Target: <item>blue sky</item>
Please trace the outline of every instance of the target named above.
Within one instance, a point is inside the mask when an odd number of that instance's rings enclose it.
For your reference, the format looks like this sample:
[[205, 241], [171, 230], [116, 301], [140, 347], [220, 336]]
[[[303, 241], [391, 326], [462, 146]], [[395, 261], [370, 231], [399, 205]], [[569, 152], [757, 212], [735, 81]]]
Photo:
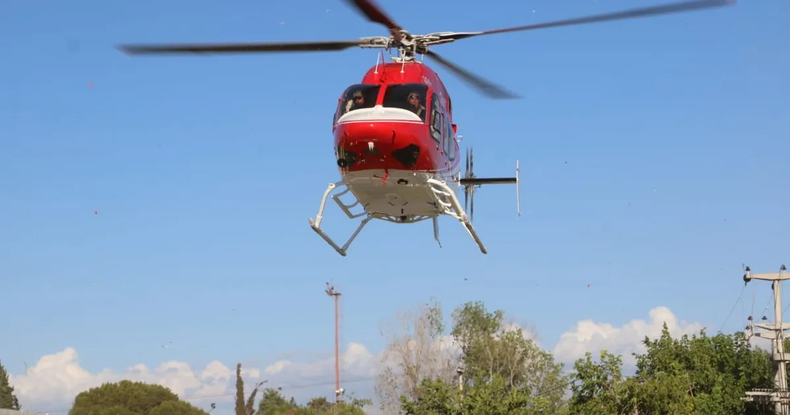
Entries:
[[[91, 2], [6, 2], [0, 5], [0, 80], [0, 263], [4, 307], [13, 317], [3, 320], [0, 359], [12, 373], [24, 372], [24, 364], [68, 347], [78, 349], [82, 366], [93, 372], [173, 359], [192, 362], [272, 361], [283, 352], [326, 352], [332, 349], [332, 305], [322, 289], [331, 278], [344, 293], [343, 337], [377, 351], [384, 345], [376, 324], [435, 295], [449, 308], [477, 299], [536, 325], [547, 347], [584, 318], [619, 326], [657, 306], [668, 306], [678, 317], [718, 329], [741, 290], [741, 263], [746, 262], [759, 272], [772, 272], [790, 259], [787, 248], [790, 108], [790, 59], [784, 51], [790, 34], [790, 3], [743, 1], [733, 8], [662, 17], [476, 38], [437, 47], [437, 52], [525, 97], [518, 101], [487, 100], [435, 65], [451, 93], [463, 146], [474, 145], [478, 176], [510, 175], [517, 157], [521, 162], [522, 217], [516, 217], [512, 186], [482, 188], [476, 196], [475, 226], [491, 254], [482, 255], [457, 221], [441, 220], [443, 249], [433, 242], [430, 223], [407, 226], [371, 223], [343, 259], [308, 227], [327, 183], [338, 179], [332, 151], [331, 120], [337, 96], [375, 63], [377, 51], [247, 56], [130, 58], [112, 48], [117, 43], [352, 39], [386, 33], [337, 0], [285, 2]], [[655, 2], [616, 0], [557, 2], [538, 0], [484, 4], [410, 0], [382, 3], [397, 21], [414, 33], [483, 30], [616, 10]], [[340, 240], [356, 225], [331, 206], [323, 226]], [[725, 332], [742, 327], [740, 310], [728, 322]], [[768, 285], [756, 287], [760, 305], [771, 292]]]

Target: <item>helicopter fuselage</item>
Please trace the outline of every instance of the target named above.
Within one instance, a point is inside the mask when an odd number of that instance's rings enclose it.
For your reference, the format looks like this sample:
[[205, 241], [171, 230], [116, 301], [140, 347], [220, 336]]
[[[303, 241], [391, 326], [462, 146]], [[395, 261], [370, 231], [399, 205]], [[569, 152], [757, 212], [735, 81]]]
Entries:
[[365, 74], [361, 83], [348, 87], [339, 99], [333, 122], [335, 156], [341, 177], [367, 211], [397, 217], [434, 216], [440, 209], [435, 194], [427, 183], [429, 179], [439, 180], [459, 190], [460, 169], [459, 150], [449, 94], [436, 73], [421, 62], [378, 64]]

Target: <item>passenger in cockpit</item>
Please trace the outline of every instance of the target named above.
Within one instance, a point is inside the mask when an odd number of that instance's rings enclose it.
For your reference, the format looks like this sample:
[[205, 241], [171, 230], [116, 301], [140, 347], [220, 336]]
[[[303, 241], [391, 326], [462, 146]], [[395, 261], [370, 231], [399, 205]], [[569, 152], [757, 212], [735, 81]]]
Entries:
[[365, 107], [365, 100], [364, 96], [361, 91], [355, 91], [352, 96], [352, 98], [347, 103], [345, 112], [347, 112], [363, 108]]
[[417, 115], [422, 119], [424, 114], [425, 108], [421, 102], [420, 96], [418, 92], [413, 91], [409, 93], [408, 98], [408, 105], [411, 110]]

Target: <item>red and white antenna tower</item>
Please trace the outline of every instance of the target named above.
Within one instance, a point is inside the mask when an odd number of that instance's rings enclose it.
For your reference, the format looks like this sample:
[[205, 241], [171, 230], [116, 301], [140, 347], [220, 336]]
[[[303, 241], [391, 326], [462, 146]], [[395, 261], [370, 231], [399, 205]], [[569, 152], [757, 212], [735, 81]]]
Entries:
[[339, 350], [339, 300], [341, 293], [335, 290], [333, 285], [327, 282], [325, 291], [328, 296], [333, 297], [334, 301], [334, 311], [335, 333], [335, 391], [336, 403], [340, 402], [344, 391], [340, 388], [340, 373]]

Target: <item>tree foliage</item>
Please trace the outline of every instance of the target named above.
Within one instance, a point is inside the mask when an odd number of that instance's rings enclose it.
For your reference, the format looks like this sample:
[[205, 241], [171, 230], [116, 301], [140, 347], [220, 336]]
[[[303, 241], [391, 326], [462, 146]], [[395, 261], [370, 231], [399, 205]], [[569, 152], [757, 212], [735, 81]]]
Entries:
[[[125, 380], [117, 383], [107, 383], [79, 394], [76, 398], [69, 415], [207, 415], [207, 412], [179, 399], [177, 395], [163, 386]], [[249, 415], [365, 415], [363, 408], [372, 404], [370, 400], [358, 399], [350, 395], [345, 402], [336, 403], [328, 401], [325, 397], [314, 398], [304, 405], [298, 405], [293, 398], [287, 401], [278, 390], [271, 388], [264, 389], [256, 410], [255, 405], [259, 387], [264, 383], [257, 383], [249, 396], [245, 400], [244, 383], [240, 379], [240, 365], [237, 365], [237, 399], [235, 409]], [[242, 404], [238, 405], [239, 400]]]
[[381, 408], [386, 413], [394, 413], [399, 411], [401, 406], [400, 397], [404, 395], [413, 399], [417, 398], [420, 384], [423, 379], [439, 379], [450, 384], [454, 381], [459, 358], [445, 338], [442, 307], [438, 301], [433, 301], [398, 315], [396, 319], [383, 327], [381, 331], [387, 343], [381, 357], [379, 374], [376, 383], [375, 389]]
[[9, 375], [0, 361], [0, 409], [13, 409], [17, 410], [21, 409], [17, 398], [14, 392], [14, 387], [10, 383]]
[[468, 302], [453, 312], [453, 327], [452, 334], [459, 344], [462, 351], [462, 360], [469, 387], [482, 382], [505, 382], [509, 391], [517, 390], [534, 398], [542, 401], [539, 406], [555, 414], [563, 405], [562, 397], [567, 387], [567, 378], [562, 374], [563, 365], [555, 362], [552, 354], [540, 348], [535, 341], [535, 334], [518, 325], [504, 322], [504, 312], [500, 310], [488, 311], [482, 302]]
[[772, 388], [772, 381], [770, 357], [767, 352], [749, 346], [743, 333], [721, 334], [710, 337], [703, 331], [693, 336], [684, 335], [678, 339], [672, 338], [665, 323], [660, 338], [652, 340], [646, 337], [643, 342], [646, 349], [645, 354], [634, 354], [636, 361], [636, 373], [627, 379], [622, 376], [622, 359], [603, 351], [598, 362], [594, 362], [590, 353], [576, 362], [569, 410], [575, 414], [627, 414], [646, 413], [658, 415], [714, 414], [749, 414], [766, 413], [764, 408], [757, 409], [752, 403], [746, 403], [741, 399], [747, 390], [758, 388]]
[[259, 404], [257, 415], [365, 415], [363, 408], [372, 404], [371, 400], [357, 399], [352, 396], [349, 397], [346, 402], [334, 403], [329, 401], [324, 397], [317, 397], [312, 399], [305, 405], [300, 405], [296, 404], [292, 397], [288, 402], [277, 389], [269, 388], [263, 391], [263, 395]]
[[184, 401], [178, 400], [176, 401], [170, 400], [162, 403], [151, 410], [147, 415], [204, 415], [208, 413], [201, 409], [199, 409]]
[[[628, 367], [631, 376], [624, 375], [623, 357], [602, 350], [596, 360], [591, 352], [576, 361], [570, 374], [563, 375], [563, 365], [555, 362], [551, 353], [540, 348], [534, 340], [534, 334], [522, 327], [505, 321], [505, 313], [500, 310], [489, 311], [482, 302], [469, 302], [452, 312], [452, 328], [450, 333], [458, 350], [457, 362], [463, 369], [463, 380], [442, 378], [427, 370], [413, 371], [403, 370], [400, 375], [407, 384], [416, 386], [400, 396], [399, 411], [408, 414], [444, 414], [448, 415], [511, 414], [521, 415], [544, 414], [639, 415], [743, 414], [772, 413], [772, 408], [758, 407], [741, 399], [749, 389], [772, 388], [772, 367], [769, 352], [751, 347], [742, 332], [709, 336], [705, 332], [673, 338], [665, 323], [660, 337], [643, 339], [645, 352], [633, 354], [635, 364]], [[401, 368], [421, 369], [413, 356], [431, 348], [413, 341], [415, 336], [404, 336], [398, 346], [400, 360], [410, 362]], [[440, 338], [439, 325], [433, 325], [436, 331], [426, 339]], [[387, 413], [398, 413], [383, 407]]]
[[460, 351], [457, 362], [462, 367], [463, 380], [451, 381], [435, 378], [423, 378], [413, 394], [403, 394], [400, 399], [401, 409], [408, 414], [507, 414], [524, 415], [542, 413], [558, 413], [563, 406], [563, 397], [567, 384], [566, 377], [562, 375], [562, 364], [555, 363], [552, 354], [541, 349], [523, 327], [506, 323], [502, 310], [488, 311], [482, 302], [470, 302], [456, 309], [452, 314], [453, 325], [450, 333]]
[[532, 396], [528, 390], [511, 387], [508, 380], [498, 374], [494, 374], [490, 379], [479, 379], [468, 389], [462, 389], [458, 386], [448, 384], [440, 380], [425, 379], [420, 386], [420, 395], [415, 401], [402, 397], [402, 408], [405, 414], [410, 415], [436, 414], [457, 415], [524, 415], [554, 413], [548, 399]]
[[193, 406], [186, 402], [180, 401], [177, 395], [164, 386], [124, 380], [116, 383], [106, 383], [98, 387], [92, 388], [77, 395], [68, 415], [161, 415], [165, 414], [184, 415], [205, 415], [206, 412]]
[[241, 363], [238, 363], [236, 370], [236, 386], [235, 409], [235, 415], [255, 415], [255, 411], [254, 407], [255, 399], [261, 385], [265, 383], [265, 381], [256, 384], [245, 402], [244, 383], [241, 373]]
[[[624, 368], [623, 357], [602, 350], [596, 357], [591, 352], [575, 362], [571, 373], [563, 374], [563, 364], [555, 362], [553, 355], [539, 346], [534, 331], [506, 320], [504, 311], [487, 309], [483, 302], [469, 302], [455, 309], [451, 315], [451, 329], [446, 333], [441, 305], [434, 301], [402, 315], [386, 333], [387, 340], [376, 388], [384, 414], [431, 415], [530, 415], [545, 414], [574, 415], [621, 415], [772, 414], [773, 407], [759, 407], [742, 399], [749, 389], [773, 388], [772, 364], [769, 352], [751, 347], [742, 332], [709, 336], [703, 331], [673, 339], [665, 323], [660, 337], [643, 339], [644, 353], [634, 353], [633, 365]], [[203, 415], [208, 413], [191, 405], [163, 386], [127, 381], [102, 385], [78, 394], [69, 415]], [[316, 397], [303, 404], [284, 397], [278, 388], [259, 389], [265, 382], [257, 383], [246, 397], [240, 363], [236, 369], [235, 415], [363, 415], [372, 401], [349, 396], [337, 404], [324, 397]], [[8, 375], [0, 363], [0, 408], [19, 408]]]

